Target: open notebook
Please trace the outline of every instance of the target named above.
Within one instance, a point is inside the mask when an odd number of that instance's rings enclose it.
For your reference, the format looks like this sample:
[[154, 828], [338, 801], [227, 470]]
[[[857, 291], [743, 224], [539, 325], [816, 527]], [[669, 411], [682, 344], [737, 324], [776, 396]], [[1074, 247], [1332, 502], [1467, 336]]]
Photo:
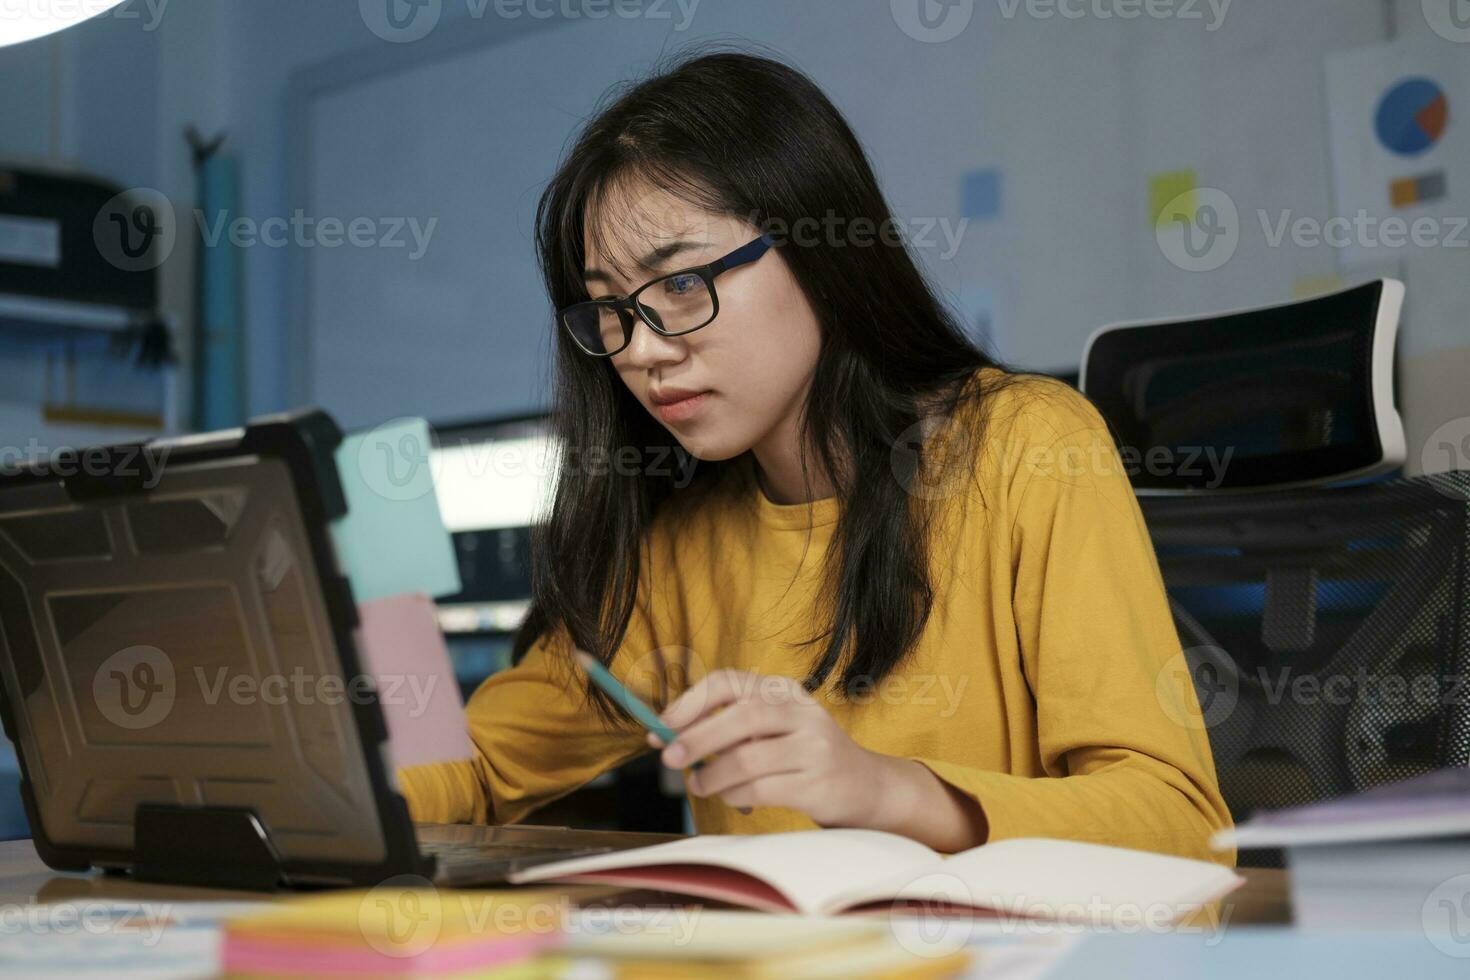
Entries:
[[1173, 921], [1236, 888], [1245, 880], [1222, 865], [1141, 851], [1055, 839], [1019, 838], [991, 843], [947, 857], [905, 837], [876, 831], [831, 829], [744, 836], [702, 835], [633, 850], [539, 865], [513, 874], [511, 881], [592, 882], [662, 890], [772, 912], [823, 914], [862, 911], [908, 903], [981, 914], [1067, 921]]

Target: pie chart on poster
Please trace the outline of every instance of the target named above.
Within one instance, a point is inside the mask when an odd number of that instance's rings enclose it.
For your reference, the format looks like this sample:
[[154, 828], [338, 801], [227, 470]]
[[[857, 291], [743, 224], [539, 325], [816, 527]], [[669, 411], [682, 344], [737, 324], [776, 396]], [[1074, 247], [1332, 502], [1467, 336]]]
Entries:
[[1388, 91], [1377, 109], [1376, 130], [1379, 139], [1390, 151], [1403, 156], [1417, 156], [1434, 147], [1444, 134], [1449, 122], [1449, 103], [1444, 91], [1436, 82], [1426, 78], [1412, 78], [1401, 82]]

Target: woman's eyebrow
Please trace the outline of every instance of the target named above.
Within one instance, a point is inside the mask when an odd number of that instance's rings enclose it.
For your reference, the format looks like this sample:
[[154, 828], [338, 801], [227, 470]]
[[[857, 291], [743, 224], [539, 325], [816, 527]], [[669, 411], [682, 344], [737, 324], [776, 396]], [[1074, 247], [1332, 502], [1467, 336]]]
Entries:
[[[637, 262], [638, 267], [650, 273], [656, 273], [666, 263], [673, 258], [685, 252], [707, 247], [711, 243], [681, 239], [664, 244], [653, 250]], [[589, 282], [596, 281], [611, 284], [612, 280], [608, 272], [595, 268], [587, 268], [584, 273], [584, 280]]]

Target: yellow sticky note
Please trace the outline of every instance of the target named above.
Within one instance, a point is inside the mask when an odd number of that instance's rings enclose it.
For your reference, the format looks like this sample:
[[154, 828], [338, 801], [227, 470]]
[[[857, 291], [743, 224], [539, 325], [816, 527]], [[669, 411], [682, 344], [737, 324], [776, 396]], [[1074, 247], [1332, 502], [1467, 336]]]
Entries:
[[1294, 281], [1292, 288], [1292, 296], [1294, 300], [1304, 300], [1337, 292], [1343, 289], [1345, 284], [1341, 277], [1337, 275], [1327, 275], [1323, 276], [1303, 277]]
[[1187, 221], [1194, 221], [1197, 205], [1195, 192], [1198, 185], [1196, 172], [1192, 170], [1155, 173], [1149, 181], [1149, 200], [1150, 214], [1154, 228], [1172, 224], [1181, 218]]

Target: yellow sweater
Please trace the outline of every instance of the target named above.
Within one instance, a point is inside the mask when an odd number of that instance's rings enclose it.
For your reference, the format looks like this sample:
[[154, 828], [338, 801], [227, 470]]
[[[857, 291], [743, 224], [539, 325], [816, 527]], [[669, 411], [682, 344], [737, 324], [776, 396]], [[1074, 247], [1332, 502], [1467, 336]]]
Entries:
[[[925, 473], [915, 488], [940, 504], [931, 547], [934, 610], [917, 646], [892, 675], [862, 695], [844, 697], [831, 680], [818, 694], [853, 740], [873, 751], [916, 760], [984, 808], [991, 840], [1034, 835], [1097, 842], [1235, 864], [1235, 852], [1211, 852], [1206, 840], [1230, 822], [1146, 527], [1105, 423], [1088, 401], [1060, 382], [1027, 378], [987, 400], [988, 421], [982, 431], [964, 417], [944, 431], [969, 465]], [[823, 556], [840, 509], [836, 498], [784, 506], [767, 499], [745, 464], [721, 488], [663, 508], [649, 534], [634, 615], [611, 670], [658, 709], [682, 691], [681, 663], [692, 680], [721, 667], [800, 678], [819, 648], [789, 645], [819, 632], [815, 606]], [[512, 822], [647, 749], [641, 729], [608, 729], [589, 708], [576, 674], [542, 637], [519, 665], [486, 679], [466, 707], [477, 759], [401, 770], [398, 778], [415, 820], [446, 822]], [[689, 798], [700, 833], [748, 833], [813, 828], [799, 811], [760, 807], [745, 816], [716, 798]]]

